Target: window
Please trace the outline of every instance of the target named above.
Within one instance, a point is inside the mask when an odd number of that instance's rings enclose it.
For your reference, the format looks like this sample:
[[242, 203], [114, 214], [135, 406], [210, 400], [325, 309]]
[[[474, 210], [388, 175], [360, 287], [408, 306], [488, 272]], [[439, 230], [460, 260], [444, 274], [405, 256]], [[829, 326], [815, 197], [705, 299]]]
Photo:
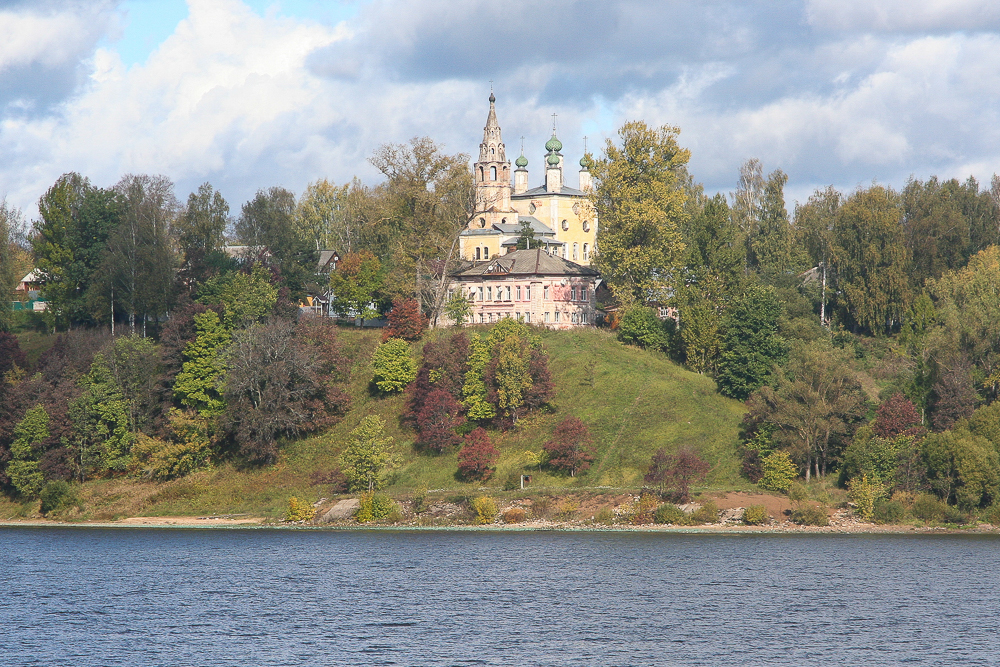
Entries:
[[571, 314], [571, 323], [576, 324], [578, 320], [576, 311]]
[[532, 202], [531, 201], [528, 208], [529, 214], [534, 214], [536, 210], [536, 205]]
[[531, 289], [530, 285], [526, 287], [526, 294], [525, 299], [529, 301], [531, 300]]
[[486, 222], [485, 218], [480, 218], [479, 222], [480, 228], [485, 228], [486, 224]]
[[521, 312], [517, 311], [515, 313], [515, 318], [519, 320], [520, 320], [521, 316]]
[[560, 321], [560, 313], [559, 311], [555, 311], [554, 316], [554, 321], [557, 323], [561, 322]]
[[516, 289], [516, 299], [520, 301], [522, 298], [521, 294], [522, 294], [521, 290], [521, 286], [517, 286]]
[[481, 248], [477, 247], [475, 251], [475, 259], [480, 261], [481, 257]]
[[588, 300], [588, 288], [585, 286], [581, 286], [580, 291], [580, 300], [584, 301]]
[[564, 259], [568, 259], [568, 245], [564, 244], [562, 248], [562, 258]]
[[526, 323], [531, 323], [531, 312], [526, 312], [525, 315], [525, 319]]
[[561, 227], [563, 231], [568, 231], [569, 229], [569, 225], [568, 220], [563, 219], [561, 223]]
[[545, 285], [543, 288], [543, 299], [545, 300], [549, 300], [550, 296], [549, 286]]
[[550, 320], [550, 314], [549, 312], [545, 312], [544, 315], [544, 319], [545, 323], [548, 323]]
[[497, 170], [496, 166], [491, 166], [490, 171], [491, 176], [491, 180], [496, 181], [497, 179]]
[[486, 290], [486, 300], [488, 300], [492, 301], [493, 299], [493, 294], [492, 287], [487, 287]]
[[580, 210], [580, 207], [579, 202], [575, 202], [572, 207], [573, 213], [578, 215]]
[[511, 288], [510, 286], [506, 286], [505, 292], [506, 296], [505, 300], [510, 301], [511, 299]]
[[579, 259], [578, 255], [579, 247], [578, 243], [574, 243], [573, 246], [572, 254], [572, 258], [573, 260], [577, 260]]
[[582, 228], [584, 232], [589, 232], [590, 230], [590, 225], [589, 221], [584, 221], [582, 224]]
[[587, 324], [588, 322], [588, 317], [586, 312], [582, 312], [580, 315], [580, 323], [583, 324]]
[[478, 290], [478, 298], [479, 302], [484, 300], [483, 295], [483, 287], [479, 287]]
[[571, 300], [576, 301], [577, 299], [577, 287], [572, 285], [571, 290]]
[[585, 261], [589, 261], [589, 247], [587, 243], [583, 243], [583, 260]]
[[483, 313], [479, 313], [479, 323], [485, 323], [485, 316]]

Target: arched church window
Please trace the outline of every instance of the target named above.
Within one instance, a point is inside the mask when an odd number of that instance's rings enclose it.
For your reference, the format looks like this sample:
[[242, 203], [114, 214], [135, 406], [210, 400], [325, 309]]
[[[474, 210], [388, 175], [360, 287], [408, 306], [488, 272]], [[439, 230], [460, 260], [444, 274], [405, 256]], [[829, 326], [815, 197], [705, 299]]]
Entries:
[[485, 218], [480, 218], [479, 222], [481, 228], [485, 228], [486, 224], [486, 222]]
[[491, 176], [491, 180], [495, 181], [496, 179], [497, 181], [497, 167], [495, 166], [491, 166], [491, 172], [490, 170]]
[[569, 229], [569, 225], [568, 221], [564, 219], [561, 224], [562, 230], [564, 231], [568, 231]]
[[484, 169], [481, 165], [479, 168], [479, 180], [481, 181], [485, 180], [485, 178], [484, 173], [485, 175]]
[[589, 261], [589, 246], [586, 242], [583, 245], [583, 260], [585, 261]]
[[575, 260], [579, 259], [578, 254], [578, 243], [573, 243], [572, 259]]
[[584, 232], [589, 232], [590, 230], [590, 226], [589, 221], [585, 221], [581, 224]]
[[475, 252], [475, 257], [476, 261], [481, 259], [481, 249], [478, 247], [476, 247]]
[[536, 205], [532, 202], [531, 201], [528, 208], [529, 214], [534, 214], [536, 210]]
[[580, 207], [579, 202], [575, 202], [572, 207], [573, 213], [578, 215], [580, 210]]

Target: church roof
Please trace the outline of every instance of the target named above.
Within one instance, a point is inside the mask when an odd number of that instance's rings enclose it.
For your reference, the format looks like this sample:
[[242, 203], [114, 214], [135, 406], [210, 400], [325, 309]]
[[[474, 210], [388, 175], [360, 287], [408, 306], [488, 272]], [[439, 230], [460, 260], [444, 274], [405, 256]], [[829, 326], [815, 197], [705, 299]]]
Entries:
[[533, 275], [556, 276], [599, 276], [600, 272], [589, 267], [580, 265], [555, 255], [551, 255], [541, 249], [514, 251], [489, 261], [476, 263], [470, 267], [452, 274], [456, 278], [492, 275]]
[[519, 224], [495, 224], [494, 227], [502, 232], [509, 234], [519, 234], [521, 227], [520, 221], [528, 221], [531, 228], [536, 234], [551, 235], [555, 234], [554, 230], [537, 219], [531, 216], [518, 216]]
[[549, 192], [544, 185], [516, 194], [511, 195], [511, 199], [520, 199], [536, 197], [548, 195], [565, 195], [581, 197], [587, 197], [587, 194], [580, 190], [566, 186], [562, 187], [560, 192]]

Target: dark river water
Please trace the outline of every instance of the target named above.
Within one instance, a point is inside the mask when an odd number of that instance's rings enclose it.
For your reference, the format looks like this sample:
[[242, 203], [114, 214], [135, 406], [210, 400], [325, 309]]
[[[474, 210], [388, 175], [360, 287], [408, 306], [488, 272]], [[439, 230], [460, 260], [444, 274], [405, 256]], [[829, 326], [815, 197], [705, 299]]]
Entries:
[[811, 536], [524, 532], [516, 533], [463, 532], [0, 528], [0, 665], [246, 665], [597, 665], [1000, 665], [1000, 538], [993, 536]]

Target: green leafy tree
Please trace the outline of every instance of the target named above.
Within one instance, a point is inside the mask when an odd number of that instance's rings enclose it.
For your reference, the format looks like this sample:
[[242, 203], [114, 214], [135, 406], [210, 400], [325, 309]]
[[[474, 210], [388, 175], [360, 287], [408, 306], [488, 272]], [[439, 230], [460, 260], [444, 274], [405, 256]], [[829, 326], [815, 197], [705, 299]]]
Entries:
[[27, 498], [36, 497], [41, 491], [45, 482], [43, 473], [40, 469], [35, 448], [49, 437], [49, 416], [42, 404], [29, 409], [13, 431], [14, 438], [11, 447], [12, 460], [7, 463], [6, 474], [11, 479], [11, 484], [20, 495]]
[[909, 251], [906, 247], [899, 196], [889, 188], [873, 184], [871, 188], [855, 191], [838, 209], [834, 226], [832, 256], [847, 322], [859, 329], [877, 333], [887, 333], [900, 323], [910, 301], [909, 278], [911, 263]]
[[787, 353], [787, 344], [778, 334], [778, 321], [782, 310], [774, 289], [750, 283], [727, 309], [724, 321], [723, 351], [720, 358], [717, 382], [721, 394], [740, 400], [746, 400], [752, 392], [770, 380], [774, 364], [783, 362]]
[[945, 272], [959, 268], [966, 263], [969, 241], [969, 224], [955, 195], [955, 187], [959, 187], [957, 182], [951, 183], [954, 187], [945, 187], [935, 176], [924, 182], [911, 178], [901, 193], [903, 220], [906, 242], [912, 262], [912, 269], [910, 273], [911, 289], [917, 293], [922, 289], [927, 278], [937, 278]]
[[543, 243], [535, 238], [535, 232], [527, 218], [520, 221], [518, 241], [516, 248], [519, 250], [542, 248]]
[[383, 284], [381, 262], [369, 251], [362, 251], [357, 253], [350, 253], [344, 257], [330, 277], [330, 287], [333, 293], [332, 306], [339, 313], [352, 315], [357, 318], [363, 319], [377, 317], [378, 311], [372, 306]]
[[666, 302], [678, 284], [684, 256], [684, 244], [680, 227], [686, 219], [684, 183], [690, 152], [677, 146], [678, 128], [667, 126], [653, 129], [640, 121], [626, 123], [619, 131], [620, 146], [608, 139], [603, 158], [595, 162], [592, 171], [595, 181], [592, 203], [601, 221], [593, 262], [605, 277], [614, 295], [623, 303], [657, 301]]
[[306, 286], [314, 281], [317, 253], [312, 240], [299, 235], [295, 224], [296, 200], [292, 192], [280, 187], [273, 187], [266, 190], [259, 190], [253, 199], [241, 206], [241, 214], [235, 225], [236, 234], [241, 243], [250, 247], [253, 255], [262, 259], [269, 265], [277, 268], [284, 284], [289, 290], [291, 299], [301, 299], [305, 294]]
[[404, 340], [397, 338], [390, 338], [378, 346], [372, 355], [372, 365], [374, 374], [373, 381], [377, 388], [384, 393], [401, 392], [416, 378], [417, 366], [410, 352], [409, 344]]
[[341, 468], [349, 483], [351, 490], [365, 490], [369, 493], [384, 486], [388, 475], [399, 465], [399, 459], [393, 448], [393, 437], [384, 435], [385, 421], [376, 415], [368, 415], [350, 434], [350, 440], [340, 457]]
[[820, 323], [826, 326], [827, 320], [826, 306], [827, 298], [828, 270], [830, 261], [835, 220], [843, 197], [832, 185], [822, 190], [817, 189], [803, 205], [795, 205], [795, 228], [799, 243], [804, 247], [812, 264], [820, 269], [821, 292]]
[[211, 276], [219, 266], [227, 264], [227, 259], [223, 252], [225, 241], [224, 235], [229, 222], [230, 207], [222, 195], [207, 182], [198, 187], [197, 191], [189, 195], [186, 205], [177, 218], [174, 228], [180, 250], [183, 255], [180, 278], [189, 294], [202, 282]]
[[456, 290], [448, 300], [445, 306], [444, 311], [446, 315], [452, 322], [456, 326], [461, 326], [471, 318], [472, 308], [469, 301], [461, 290]]
[[496, 394], [496, 404], [501, 414], [508, 418], [511, 424], [516, 425], [519, 414], [524, 405], [525, 393], [532, 385], [532, 379], [529, 371], [530, 355], [522, 338], [512, 334], [506, 336], [496, 344], [493, 350], [493, 359], [488, 369], [489, 378]]
[[670, 339], [664, 325], [653, 308], [637, 304], [633, 304], [625, 308], [618, 325], [618, 338], [623, 342], [636, 345], [650, 350], [661, 351], [669, 350], [670, 344]]
[[132, 447], [135, 441], [135, 432], [129, 417], [131, 410], [129, 402], [121, 393], [103, 354], [97, 353], [88, 373], [77, 382], [85, 390], [70, 406], [70, 417], [73, 424], [74, 440], [77, 448], [81, 482], [88, 474], [106, 471], [121, 473], [129, 471], [133, 464]]
[[317, 250], [334, 248], [344, 253], [350, 252], [354, 244], [353, 233], [355, 231], [345, 210], [346, 199], [350, 185], [338, 186], [326, 179], [320, 179], [308, 185], [300, 198], [296, 209], [295, 224], [299, 236], [309, 240]]
[[28, 254], [19, 244], [19, 237], [23, 239], [23, 218], [20, 210], [9, 205], [4, 198], [0, 198], [0, 296], [0, 331], [7, 329], [10, 323], [10, 302], [14, 297], [14, 290], [17, 283], [28, 271], [31, 267], [24, 264]]
[[760, 488], [767, 490], [784, 492], [788, 490], [797, 475], [797, 470], [795, 465], [788, 453], [782, 450], [777, 450], [763, 458], [763, 476], [757, 483]]
[[222, 394], [225, 372], [224, 351], [230, 340], [230, 334], [215, 311], [210, 310], [193, 316], [197, 333], [196, 339], [185, 347], [183, 354], [185, 360], [180, 373], [176, 377], [173, 390], [175, 398], [184, 406], [198, 410], [202, 415], [211, 418], [220, 415], [226, 407]]
[[490, 360], [490, 347], [488, 342], [483, 340], [478, 334], [473, 334], [469, 341], [469, 352], [463, 388], [463, 403], [466, 409], [467, 417], [471, 420], [480, 422], [492, 419], [496, 416], [496, 409], [487, 399], [487, 388], [483, 376], [486, 366]]

